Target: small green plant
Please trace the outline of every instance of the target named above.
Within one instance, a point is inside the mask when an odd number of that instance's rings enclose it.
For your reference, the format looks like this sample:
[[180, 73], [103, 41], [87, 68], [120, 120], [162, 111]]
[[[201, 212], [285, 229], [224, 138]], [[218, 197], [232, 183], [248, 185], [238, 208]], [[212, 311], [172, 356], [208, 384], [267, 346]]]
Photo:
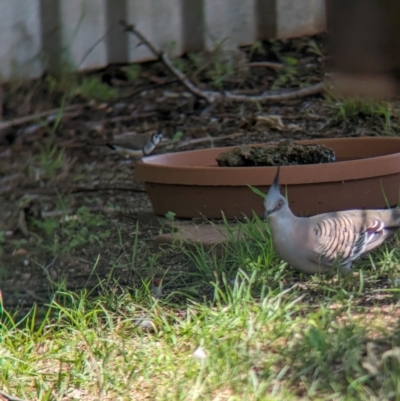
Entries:
[[189, 53], [188, 56], [189, 61], [194, 65], [196, 69], [202, 68], [201, 67], [202, 59], [200, 55], [201, 54], [195, 53]]
[[274, 90], [284, 86], [296, 79], [298, 74], [297, 71], [298, 59], [292, 57], [286, 56], [282, 56], [281, 58], [284, 64], [284, 68], [280, 71], [278, 76], [273, 83], [271, 87]]
[[205, 57], [201, 58], [195, 55], [191, 55], [189, 59], [197, 66], [197, 70], [195, 74], [203, 73], [205, 78], [210, 81], [212, 86], [219, 89], [223, 86], [224, 82], [236, 76], [240, 71], [241, 60], [239, 56], [243, 55], [238, 51], [227, 50], [224, 45], [227, 39], [223, 39], [218, 42], [214, 40], [214, 49], [205, 55]]
[[183, 135], [183, 132], [181, 131], [176, 131], [173, 136], [172, 138], [172, 142], [179, 142]]
[[263, 44], [261, 41], [255, 41], [257, 42], [253, 43], [250, 49], [250, 58], [251, 58], [255, 55], [260, 55], [264, 56], [267, 54]]
[[33, 155], [27, 162], [24, 168], [26, 174], [32, 177], [37, 181], [47, 182], [56, 180], [68, 167], [68, 161], [63, 148], [61, 148], [55, 144], [55, 136], [61, 122], [64, 111], [65, 100], [66, 96], [65, 95], [62, 99], [61, 105], [53, 123], [52, 124], [46, 121], [42, 121], [41, 123], [44, 127], [48, 127], [48, 136], [41, 142], [36, 143], [35, 145], [39, 152]]
[[126, 73], [129, 81], [133, 82], [139, 78], [141, 72], [141, 68], [140, 64], [131, 64], [133, 65], [129, 65], [126, 69]]
[[93, 99], [99, 101], [109, 101], [113, 100], [117, 98], [118, 94], [117, 90], [102, 82], [98, 76], [92, 76], [84, 78], [79, 86], [75, 90], [75, 95], [79, 95], [86, 99]]
[[324, 55], [321, 50], [320, 48], [315, 40], [311, 39], [310, 41], [309, 39], [308, 46], [310, 51], [320, 57], [324, 57]]
[[168, 211], [165, 215], [165, 217], [169, 220], [173, 221], [175, 218], [176, 214], [174, 212], [170, 211]]
[[361, 116], [377, 118], [384, 117], [390, 117], [391, 112], [389, 104], [384, 102], [380, 102], [373, 100], [354, 98], [346, 98], [344, 99], [336, 98], [332, 107], [336, 109], [339, 117], [347, 120], [356, 117]]
[[231, 63], [221, 60], [215, 59], [211, 68], [206, 72], [206, 76], [212, 81], [212, 85], [216, 88], [221, 88], [225, 80], [230, 77], [234, 74], [234, 69]]
[[54, 97], [61, 94], [63, 96], [68, 98], [73, 95], [75, 90], [78, 85], [78, 74], [76, 73], [76, 69], [72, 63], [65, 59], [63, 59], [50, 69], [48, 73], [44, 76], [44, 81], [46, 84], [48, 93], [50, 97]]
[[335, 113], [335, 117], [337, 120], [344, 119], [345, 121], [349, 121], [355, 118], [368, 118], [374, 120], [382, 125], [382, 132], [386, 135], [392, 135], [396, 133], [397, 126], [395, 127], [392, 123], [393, 117], [398, 117], [390, 103], [383, 101], [379, 101], [365, 98], [349, 97], [341, 97], [328, 92], [327, 99], [328, 103]]
[[60, 218], [32, 219], [32, 226], [40, 231], [31, 233], [36, 240], [38, 245], [55, 256], [67, 252], [84, 245], [92, 245], [96, 244], [101, 245], [103, 241], [110, 236], [110, 230], [95, 230], [108, 224], [100, 216], [92, 214], [84, 207], [80, 207], [75, 214], [70, 216], [66, 213], [64, 217]]
[[177, 57], [172, 60], [174, 67], [181, 71], [182, 73], [187, 74], [191, 72], [191, 69], [189, 64], [188, 61], [180, 57]]

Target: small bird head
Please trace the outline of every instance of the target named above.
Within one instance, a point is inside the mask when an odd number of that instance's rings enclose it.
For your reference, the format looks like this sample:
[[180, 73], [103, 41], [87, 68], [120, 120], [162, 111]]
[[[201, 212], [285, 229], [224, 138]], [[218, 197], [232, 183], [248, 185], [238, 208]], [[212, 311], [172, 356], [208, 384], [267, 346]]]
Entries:
[[264, 203], [265, 210], [264, 214], [264, 218], [266, 218], [277, 212], [288, 207], [287, 199], [280, 193], [279, 184], [279, 180], [280, 166], [278, 166], [277, 172], [272, 184], [265, 198]]
[[157, 145], [160, 143], [163, 137], [162, 133], [154, 133], [151, 138], [152, 143], [156, 146]]

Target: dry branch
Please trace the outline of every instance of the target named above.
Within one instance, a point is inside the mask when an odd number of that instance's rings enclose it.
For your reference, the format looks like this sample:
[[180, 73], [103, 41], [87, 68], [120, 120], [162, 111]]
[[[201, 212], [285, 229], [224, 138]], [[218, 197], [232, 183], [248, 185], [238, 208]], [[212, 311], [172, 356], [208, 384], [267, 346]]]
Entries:
[[179, 143], [171, 141], [165, 141], [158, 145], [157, 149], [160, 149], [172, 145], [173, 149], [180, 149], [180, 148], [188, 146], [206, 142], [215, 142], [230, 139], [236, 138], [243, 135], [243, 133], [232, 133], [234, 134], [229, 134], [221, 136], [216, 137], [208, 136], [197, 138], [193, 138], [183, 142]]
[[[16, 126], [24, 124], [40, 118], [47, 117], [54, 115], [58, 115], [56, 114], [59, 113], [59, 109], [53, 109], [44, 111], [21, 117], [6, 121], [0, 122], [0, 131], [6, 129]], [[75, 105], [66, 106], [62, 112], [67, 112], [74, 111], [85, 106], [85, 104], [73, 104]]]
[[280, 70], [284, 68], [283, 64], [278, 63], [274, 62], [262, 61], [258, 61], [260, 62], [255, 62], [247, 63], [247, 66], [250, 67], [263, 67], [272, 69], [276, 70]]
[[[277, 93], [265, 92], [259, 95], [249, 96], [237, 94], [229, 91], [222, 93], [213, 91], [203, 90], [199, 88], [189, 80], [189, 78], [174, 66], [172, 62], [166, 53], [157, 49], [134, 25], [128, 24], [124, 21], [120, 21], [120, 23], [124, 28], [125, 31], [134, 35], [140, 40], [140, 44], [146, 45], [153, 55], [166, 66], [167, 69], [185, 86], [187, 90], [200, 99], [204, 99], [207, 103], [212, 104], [224, 101], [241, 102], [257, 102], [261, 103], [266, 102], [275, 102], [301, 98], [303, 97], [320, 93], [323, 89], [322, 82], [309, 87]], [[274, 64], [274, 68], [278, 68], [278, 64], [269, 63], [272, 69], [272, 64]]]
[[212, 94], [210, 94], [196, 87], [181, 71], [174, 67], [171, 61], [165, 52], [159, 51], [155, 47], [141, 32], [136, 29], [134, 25], [130, 25], [123, 21], [120, 21], [120, 24], [124, 27], [125, 31], [134, 34], [142, 43], [146, 45], [153, 54], [153, 55], [157, 57], [180, 82], [193, 94], [205, 100], [209, 103], [213, 103], [215, 100]]
[[108, 186], [85, 186], [75, 186], [67, 187], [69, 186], [46, 188], [47, 187], [35, 188], [17, 189], [13, 186], [8, 186], [0, 187], [0, 194], [3, 195], [9, 192], [13, 191], [13, 195], [17, 197], [22, 196], [27, 194], [41, 196], [54, 196], [74, 194], [88, 192], [113, 191], [119, 191], [140, 193], [144, 193], [145, 190], [136, 187], [112, 185]]
[[292, 100], [308, 96], [317, 94], [322, 92], [323, 88], [323, 83], [318, 83], [304, 88], [277, 93], [266, 91], [259, 95], [247, 95], [237, 94], [230, 92], [225, 92], [225, 98], [230, 101], [244, 102], [248, 101], [264, 103], [262, 102], [268, 102]]
[[211, 142], [215, 142], [228, 139], [232, 139], [243, 135], [243, 133], [232, 133], [234, 134], [223, 135], [225, 136], [213, 137], [209, 136], [205, 137], [192, 139], [184, 142], [176, 146], [176, 148], [180, 148], [191, 145], [210, 141]]
[[157, 111], [148, 111], [150, 112], [136, 113], [137, 112], [130, 114], [132, 115], [114, 117], [108, 118], [103, 119], [104, 122], [112, 123], [116, 123], [129, 121], [139, 119], [145, 118], [149, 118], [157, 115]]

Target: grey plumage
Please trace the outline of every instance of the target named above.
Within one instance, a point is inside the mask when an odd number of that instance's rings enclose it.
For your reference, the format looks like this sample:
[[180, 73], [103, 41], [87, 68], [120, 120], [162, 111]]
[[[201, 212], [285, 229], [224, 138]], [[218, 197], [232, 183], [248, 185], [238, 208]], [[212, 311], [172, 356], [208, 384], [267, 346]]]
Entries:
[[164, 136], [160, 133], [147, 133], [145, 134], [140, 134], [118, 139], [116, 139], [112, 142], [105, 144], [110, 148], [119, 153], [126, 156], [131, 156], [136, 158], [140, 158], [144, 156], [147, 156], [153, 152], [156, 147], [161, 141]]
[[268, 220], [270, 225], [273, 243], [276, 251], [280, 257], [294, 268], [307, 273], [326, 272], [337, 266], [345, 273], [349, 273], [353, 262], [367, 253], [378, 247], [400, 227], [400, 209], [366, 210], [352, 210], [321, 214], [307, 218], [295, 216], [291, 211], [286, 198], [281, 195], [279, 189], [279, 166], [276, 176], [264, 201], [265, 211], [265, 216]]

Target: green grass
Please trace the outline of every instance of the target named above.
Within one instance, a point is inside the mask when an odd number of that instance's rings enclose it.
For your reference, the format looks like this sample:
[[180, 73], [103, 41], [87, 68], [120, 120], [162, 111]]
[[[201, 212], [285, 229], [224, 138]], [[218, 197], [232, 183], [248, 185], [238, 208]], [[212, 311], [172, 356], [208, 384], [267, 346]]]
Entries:
[[359, 118], [371, 120], [381, 126], [380, 133], [384, 135], [398, 135], [399, 131], [399, 115], [398, 110], [395, 110], [391, 104], [387, 102], [370, 99], [366, 99], [354, 97], [340, 97], [328, 92], [326, 97], [328, 103], [334, 112], [334, 118], [337, 120], [344, 120], [348, 122]]
[[126, 67], [126, 71], [128, 79], [128, 80], [132, 82], [138, 79], [140, 75], [142, 68], [140, 64], [133, 64]]
[[116, 89], [102, 82], [98, 76], [84, 77], [81, 83], [75, 90], [74, 94], [82, 96], [85, 99], [89, 100], [93, 99], [99, 101], [105, 101], [103, 102], [114, 100], [118, 97], [118, 93]]
[[[110, 236], [110, 230], [107, 228], [108, 224], [103, 217], [92, 213], [86, 207], [80, 207], [75, 214], [69, 216], [66, 210], [64, 216], [52, 217], [44, 219], [32, 218], [30, 222], [34, 230], [31, 234], [36, 240], [36, 246], [46, 252], [48, 252], [53, 256], [63, 254], [83, 245], [92, 246], [102, 246], [104, 241]], [[98, 228], [97, 232], [91, 229]]]
[[[400, 386], [399, 357], [395, 347], [400, 339], [396, 311], [399, 300], [400, 288], [388, 284], [388, 278], [397, 278], [400, 271], [400, 252], [396, 247], [384, 246], [370, 258], [359, 262], [352, 274], [346, 277], [306, 276], [294, 272], [274, 255], [268, 230], [263, 222], [255, 218], [239, 224], [239, 233], [229, 228], [229, 241], [221, 256], [198, 247], [188, 249], [177, 243], [156, 255], [148, 250], [139, 258], [139, 249], [144, 246], [138, 238], [138, 226], [131, 240], [132, 249], [125, 248], [120, 258], [109, 262], [116, 268], [127, 267], [140, 273], [141, 279], [131, 288], [121, 287], [111, 280], [99, 281], [95, 296], [89, 289], [76, 293], [65, 290], [56, 292], [48, 306], [41, 310], [35, 306], [23, 319], [3, 309], [0, 318], [0, 381], [3, 391], [29, 400], [94, 399], [215, 400], [291, 400], [309, 399], [320, 400], [397, 400]], [[67, 238], [72, 239], [94, 218], [82, 209], [72, 226], [57, 227], [58, 231], [67, 230]], [[152, 296], [151, 277], [161, 275], [163, 280], [164, 297], [157, 299]], [[177, 267], [174, 258], [183, 254], [189, 264]], [[56, 228], [51, 228], [49, 237], [54, 237]], [[205, 358], [194, 357], [195, 350]]]

